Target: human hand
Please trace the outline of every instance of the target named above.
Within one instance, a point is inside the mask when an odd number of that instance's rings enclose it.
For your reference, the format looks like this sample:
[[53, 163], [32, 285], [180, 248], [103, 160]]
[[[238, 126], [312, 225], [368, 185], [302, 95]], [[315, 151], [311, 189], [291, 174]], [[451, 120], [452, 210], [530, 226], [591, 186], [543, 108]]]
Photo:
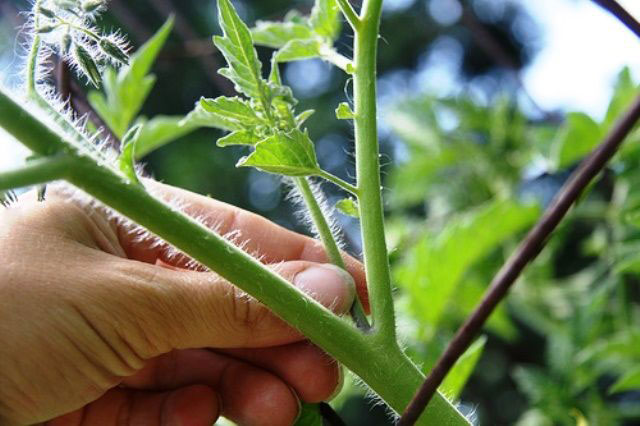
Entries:
[[[340, 384], [338, 365], [265, 308], [213, 273], [185, 270], [187, 258], [171, 255], [169, 248], [138, 237], [101, 210], [82, 206], [52, 192], [46, 202], [38, 203], [31, 193], [0, 214], [0, 369], [0, 424], [31, 424], [46, 421], [49, 426], [84, 425], [211, 425], [221, 414], [242, 425], [289, 425], [298, 414], [298, 399], [314, 403], [328, 398]], [[347, 312], [354, 298], [353, 281], [342, 271], [329, 265], [321, 245], [313, 239], [288, 231], [258, 216], [217, 201], [164, 185], [152, 184], [164, 196], [185, 202], [187, 214], [208, 217], [223, 232], [238, 230], [251, 253], [259, 253], [266, 264], [278, 265], [276, 271], [338, 314]], [[347, 267], [361, 295], [366, 293], [362, 266], [349, 257]]]

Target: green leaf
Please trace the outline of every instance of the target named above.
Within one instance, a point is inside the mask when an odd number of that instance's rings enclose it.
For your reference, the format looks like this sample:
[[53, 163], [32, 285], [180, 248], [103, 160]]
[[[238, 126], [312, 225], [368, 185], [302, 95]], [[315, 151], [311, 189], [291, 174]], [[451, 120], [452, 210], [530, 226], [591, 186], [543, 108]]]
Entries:
[[264, 139], [256, 135], [252, 132], [245, 130], [241, 130], [230, 133], [226, 136], [217, 140], [217, 146], [222, 147], [234, 145], [249, 145], [254, 146], [258, 143]]
[[341, 20], [340, 11], [336, 0], [316, 0], [309, 19], [309, 24], [317, 34], [333, 41], [338, 37], [341, 27]]
[[312, 404], [304, 403], [301, 407], [300, 415], [294, 425], [295, 426], [323, 426], [323, 420], [319, 408], [319, 404]]
[[309, 39], [307, 40], [291, 40], [278, 51], [276, 55], [276, 62], [285, 62], [309, 59], [321, 56], [322, 42], [318, 39]]
[[346, 198], [341, 200], [336, 203], [336, 209], [342, 213], [349, 216], [356, 218], [360, 218], [358, 205], [356, 201], [350, 198]]
[[252, 166], [264, 171], [289, 176], [305, 176], [314, 175], [319, 172], [319, 166], [317, 162], [314, 146], [306, 132], [295, 129], [287, 133], [278, 133], [268, 138], [257, 144], [254, 152], [248, 156], [243, 158], [238, 162], [237, 167], [243, 167]]
[[210, 113], [218, 115], [227, 119], [232, 120], [249, 125], [255, 125], [260, 124], [264, 121], [257, 116], [248, 102], [236, 97], [226, 97], [222, 96], [214, 99], [202, 98], [201, 97], [200, 104], [204, 110]]
[[559, 137], [555, 143], [555, 163], [558, 169], [562, 169], [570, 166], [588, 154], [592, 149], [596, 147], [602, 137], [602, 133], [599, 125], [589, 116], [583, 113], [574, 113], [568, 114], [566, 123], [560, 132]]
[[221, 69], [218, 72], [233, 82], [237, 91], [251, 98], [260, 99], [265, 99], [264, 87], [265, 83], [261, 76], [261, 65], [254, 47], [252, 37], [248, 27], [240, 18], [229, 0], [218, 0], [219, 21], [223, 31], [224, 36], [213, 36], [214, 45], [221, 51], [230, 67]]
[[296, 39], [309, 39], [315, 36], [313, 30], [306, 25], [292, 22], [284, 22], [258, 21], [255, 28], [251, 30], [254, 44], [261, 45], [273, 48], [281, 48], [290, 41]]
[[640, 389], [640, 367], [637, 367], [627, 372], [614, 383], [609, 389], [609, 393], [615, 393]]
[[477, 363], [483, 352], [486, 341], [486, 336], [482, 336], [474, 342], [456, 362], [452, 369], [446, 377], [440, 388], [449, 398], [458, 399], [466, 383], [473, 372]]
[[449, 220], [440, 232], [429, 232], [411, 249], [404, 263], [396, 269], [396, 279], [399, 285], [406, 289], [410, 295], [413, 309], [418, 317], [427, 324], [436, 325], [448, 304], [454, 299], [454, 294], [466, 272], [477, 262], [487, 256], [508, 238], [531, 224], [538, 216], [539, 210], [538, 206], [522, 205], [512, 201], [495, 201], [468, 213], [458, 215]]
[[634, 82], [629, 68], [625, 67], [620, 73], [614, 88], [614, 92], [606, 113], [605, 118], [602, 124], [602, 129], [605, 133], [620, 117], [624, 111], [632, 102], [638, 93], [639, 89], [638, 85]]
[[355, 117], [354, 113], [351, 109], [348, 103], [344, 102], [341, 102], [335, 111], [336, 115], [337, 118], [343, 120], [350, 119], [354, 119]]
[[136, 144], [143, 124], [137, 124], [130, 129], [124, 136], [121, 142], [122, 146], [122, 150], [118, 160], [119, 168], [127, 177], [132, 182], [139, 183], [139, 181], [135, 169], [135, 158]]
[[103, 76], [104, 94], [96, 91], [89, 92], [88, 99], [92, 106], [109, 127], [115, 135], [121, 138], [137, 115], [155, 82], [155, 76], [147, 75], [166, 40], [173, 25], [173, 18], [169, 18], [156, 34], [135, 52], [131, 57], [129, 66], [122, 67], [118, 73], [111, 68], [106, 70]]
[[310, 110], [306, 110], [301, 113], [295, 117], [295, 121], [297, 126], [299, 127], [310, 117], [315, 113], [315, 110], [311, 109]]
[[145, 124], [141, 130], [136, 143], [135, 158], [139, 159], [147, 155], [153, 151], [193, 131], [199, 126], [194, 124], [193, 122], [186, 125], [181, 125], [185, 117], [179, 116], [165, 116], [159, 115], [150, 120], [139, 120], [138, 122]]
[[251, 129], [259, 125], [264, 124], [264, 120], [257, 116], [247, 101], [236, 97], [220, 97], [213, 99], [201, 98], [193, 110], [179, 123], [183, 126], [197, 127], [198, 126], [215, 128], [232, 131]]

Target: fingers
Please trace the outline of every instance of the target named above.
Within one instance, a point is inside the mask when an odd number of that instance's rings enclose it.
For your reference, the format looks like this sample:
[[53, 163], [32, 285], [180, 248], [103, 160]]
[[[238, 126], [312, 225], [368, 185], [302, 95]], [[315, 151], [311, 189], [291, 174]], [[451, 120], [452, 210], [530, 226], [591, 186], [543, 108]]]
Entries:
[[[293, 232], [271, 222], [260, 216], [219, 201], [184, 190], [148, 180], [145, 182], [150, 190], [162, 198], [183, 206], [185, 213], [199, 218], [222, 235], [233, 232], [237, 240], [242, 243], [248, 252], [256, 254], [266, 263], [274, 263], [295, 260], [304, 260], [321, 263], [329, 262], [321, 243], [309, 237]], [[178, 266], [184, 266], [186, 259], [169, 255], [165, 247], [154, 247], [148, 242], [139, 244], [125, 229], [121, 229], [120, 236], [121, 242], [130, 258], [154, 264], [157, 259]], [[358, 292], [368, 310], [365, 274], [362, 264], [355, 259], [345, 254], [344, 256], [347, 271], [353, 276]]]
[[[279, 345], [301, 340], [300, 334], [270, 312], [266, 307], [255, 300], [242, 294], [233, 286], [215, 274], [182, 270], [173, 270], [125, 259], [111, 258], [105, 281], [97, 286], [89, 286], [83, 290], [91, 293], [91, 299], [99, 300], [100, 304], [92, 305], [92, 317], [105, 324], [116, 324], [120, 338], [145, 359], [159, 355], [171, 349], [209, 347], [225, 348], [234, 347], [262, 347]], [[338, 314], [346, 313], [352, 304], [355, 292], [352, 280], [345, 272], [331, 265], [300, 261], [284, 262], [277, 267], [277, 272], [301, 290]], [[121, 345], [120, 349], [126, 351], [128, 347]]]
[[99, 399], [79, 410], [48, 422], [46, 426], [126, 426], [130, 425], [169, 426], [181, 425], [198, 426], [210, 426], [218, 419], [220, 409], [218, 395], [209, 387], [202, 385], [193, 385], [174, 390], [163, 392], [150, 392], [117, 388], [109, 391]]
[[[241, 425], [291, 425], [299, 412], [298, 399], [283, 380], [270, 372], [236, 359], [207, 350], [183, 350], [171, 352], [150, 361], [146, 367], [137, 374], [124, 380], [123, 384], [137, 388], [167, 389], [195, 383], [204, 384], [216, 390], [221, 397], [222, 415]], [[316, 360], [302, 353], [301, 356], [311, 362]]]
[[303, 401], [313, 403], [327, 400], [334, 394], [341, 384], [342, 376], [341, 368], [338, 363], [313, 344], [305, 341], [277, 347], [256, 349], [229, 349], [218, 351], [223, 353], [248, 362], [272, 372], [289, 384]]

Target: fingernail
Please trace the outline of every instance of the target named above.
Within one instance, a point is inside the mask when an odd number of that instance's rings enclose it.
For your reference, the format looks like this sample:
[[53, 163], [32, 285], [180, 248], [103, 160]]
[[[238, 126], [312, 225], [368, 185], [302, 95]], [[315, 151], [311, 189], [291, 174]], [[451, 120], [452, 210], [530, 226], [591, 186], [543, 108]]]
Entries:
[[356, 291], [353, 278], [344, 270], [331, 264], [320, 264], [309, 267], [296, 275], [293, 281], [296, 286], [315, 299], [321, 304], [337, 313], [344, 313], [348, 311], [353, 303]]
[[326, 400], [326, 401], [330, 401], [337, 397], [342, 391], [344, 387], [345, 381], [345, 373], [342, 364], [338, 364], [338, 371], [339, 377], [337, 385], [335, 389], [332, 393]]
[[289, 386], [289, 388], [295, 399], [297, 403], [297, 407], [298, 409], [297, 414], [293, 423], [295, 425], [298, 421], [302, 415], [302, 403], [296, 392], [293, 388]]

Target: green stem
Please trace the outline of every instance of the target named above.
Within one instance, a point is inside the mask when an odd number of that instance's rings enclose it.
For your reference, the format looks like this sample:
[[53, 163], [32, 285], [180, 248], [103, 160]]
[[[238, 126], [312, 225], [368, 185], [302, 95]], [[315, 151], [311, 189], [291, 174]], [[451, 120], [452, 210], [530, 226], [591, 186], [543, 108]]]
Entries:
[[395, 318], [391, 286], [390, 270], [385, 239], [382, 201], [377, 127], [376, 88], [376, 66], [378, 33], [382, 0], [365, 0], [362, 9], [361, 26], [355, 33], [355, 68], [354, 81], [356, 170], [359, 193], [359, 207], [364, 259], [370, 296], [373, 324], [377, 332], [384, 336], [390, 344], [396, 344]]
[[[0, 126], [24, 145], [41, 155], [66, 151], [73, 161], [69, 168], [68, 181], [88, 194], [132, 220], [209, 268], [265, 304], [276, 314], [334, 357], [357, 375], [397, 412], [402, 412], [423, 379], [422, 375], [396, 345], [389, 345], [379, 339], [380, 336], [364, 334], [351, 324], [310, 299], [281, 277], [244, 252], [196, 221], [176, 211], [170, 206], [148, 194], [143, 186], [129, 184], [126, 178], [93, 158], [78, 154], [63, 134], [54, 132], [0, 89]], [[431, 402], [422, 418], [422, 425], [469, 425], [464, 418], [438, 394]]]
[[[303, 198], [310, 214], [315, 228], [324, 246], [331, 263], [345, 270], [346, 268], [342, 255], [329, 225], [307, 178], [295, 178], [295, 183]], [[363, 306], [357, 294], [350, 312], [353, 320], [359, 329], [367, 332], [370, 328]]]
[[25, 187], [48, 182], [54, 180], [64, 179], [68, 174], [69, 170], [73, 163], [72, 158], [65, 156], [60, 156], [40, 159], [30, 162], [24, 167], [18, 169], [0, 173], [0, 191], [8, 190], [14, 188]]
[[348, 192], [355, 196], [359, 196], [359, 191], [357, 187], [351, 184], [328, 172], [322, 170], [316, 175], [328, 181], [329, 181]]
[[[28, 97], [32, 98], [38, 94], [35, 86], [35, 80], [37, 69], [37, 61], [39, 53], [41, 40], [39, 34], [34, 33], [31, 46], [27, 60], [26, 75], [26, 81]], [[35, 11], [33, 24], [35, 29], [39, 27], [39, 14], [38, 10], [42, 0], [36, 0], [33, 9]]]
[[361, 24], [360, 19], [351, 5], [348, 0], [338, 0], [337, 3], [343, 14], [348, 23], [350, 24], [354, 31], [358, 30]]

